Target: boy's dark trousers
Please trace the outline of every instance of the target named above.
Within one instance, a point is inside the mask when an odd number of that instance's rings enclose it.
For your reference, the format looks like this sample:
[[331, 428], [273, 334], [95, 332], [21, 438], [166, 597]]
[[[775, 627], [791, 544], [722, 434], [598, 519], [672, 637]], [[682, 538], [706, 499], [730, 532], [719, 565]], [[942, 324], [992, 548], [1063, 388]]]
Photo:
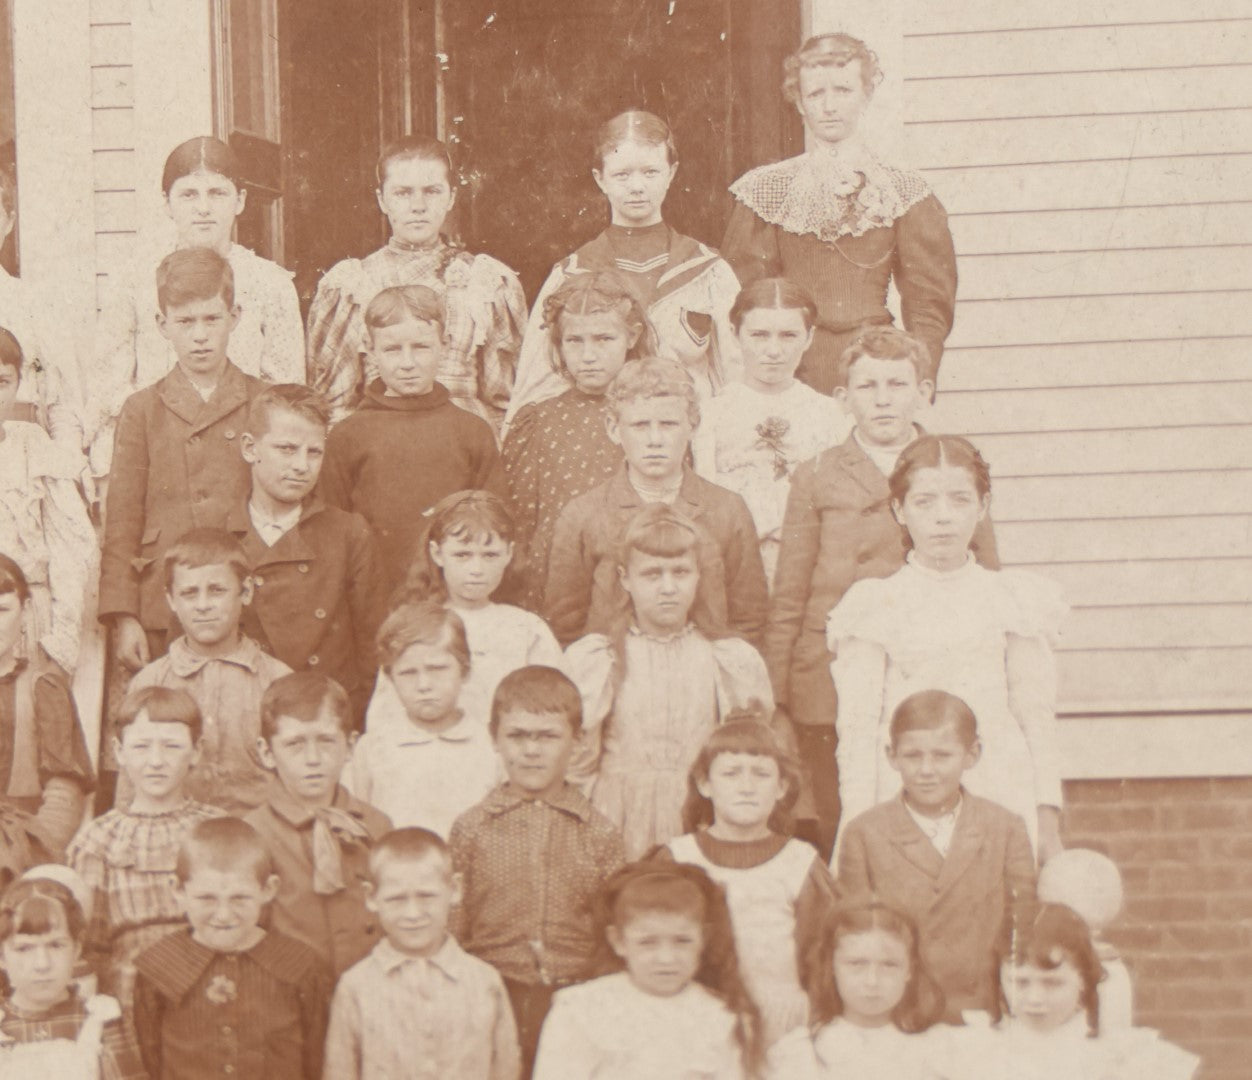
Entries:
[[533, 1070], [541, 1028], [551, 1006], [553, 995], [561, 986], [539, 983], [524, 983], [505, 978], [503, 980], [514, 1014], [522, 1060], [521, 1080], [529, 1080]]
[[808, 817], [799, 819], [795, 832], [796, 837], [812, 844], [816, 847], [823, 860], [828, 862], [832, 853], [841, 815], [837, 767], [835, 756], [837, 738], [833, 725], [813, 725], [796, 723], [792, 725], [799, 759], [803, 773], [803, 779], [807, 781], [816, 818]]

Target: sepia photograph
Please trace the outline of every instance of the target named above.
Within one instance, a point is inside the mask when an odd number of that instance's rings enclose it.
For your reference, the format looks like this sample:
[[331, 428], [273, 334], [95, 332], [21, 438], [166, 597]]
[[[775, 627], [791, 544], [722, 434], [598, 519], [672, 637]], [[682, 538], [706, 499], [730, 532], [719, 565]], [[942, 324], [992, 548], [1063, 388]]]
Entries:
[[1240, 1080], [1252, 1058], [1252, 0], [8, 0], [0, 0], [0, 784], [0, 1080]]

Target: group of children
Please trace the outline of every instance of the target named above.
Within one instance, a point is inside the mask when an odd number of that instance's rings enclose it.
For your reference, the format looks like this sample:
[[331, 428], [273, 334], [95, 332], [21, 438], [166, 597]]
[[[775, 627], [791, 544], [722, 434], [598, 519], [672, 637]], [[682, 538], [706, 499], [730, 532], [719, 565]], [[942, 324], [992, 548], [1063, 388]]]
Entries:
[[[108, 477], [85, 474], [71, 447], [9, 409], [31, 361], [16, 333], [0, 334], [0, 687], [0, 829], [8, 890], [0, 902], [1, 1076], [388, 1078], [900, 1077], [957, 1080], [1070, 1073], [1078, 1080], [1186, 1080], [1196, 1061], [1139, 1029], [1097, 988], [1112, 963], [1082, 916], [1091, 876], [1066, 872], [1050, 648], [1065, 606], [1045, 578], [997, 568], [987, 464], [966, 439], [923, 434], [916, 417], [934, 394], [936, 366], [926, 345], [894, 327], [868, 326], [841, 355], [831, 398], [795, 379], [818, 318], [812, 297], [781, 277], [740, 284], [713, 251], [668, 229], [659, 213], [677, 158], [667, 126], [637, 111], [604, 125], [593, 171], [613, 213], [610, 229], [555, 268], [527, 325], [511, 271], [453, 247], [439, 232], [456, 196], [445, 150], [425, 139], [383, 152], [377, 199], [395, 234], [387, 249], [329, 272], [310, 315], [308, 385], [273, 378], [275, 353], [238, 357], [235, 333], [245, 320], [228, 226], [243, 205], [229, 149], [205, 138], [172, 154], [163, 187], [187, 237], [155, 269], [156, 326], [173, 359], [83, 435], [111, 431]], [[68, 681], [97, 543], [84, 496], [104, 487], [98, 611], [117, 665], [135, 674], [106, 723], [98, 777], [84, 742]], [[102, 815], [79, 826], [98, 778]], [[246, 341], [276, 344], [266, 315]]]

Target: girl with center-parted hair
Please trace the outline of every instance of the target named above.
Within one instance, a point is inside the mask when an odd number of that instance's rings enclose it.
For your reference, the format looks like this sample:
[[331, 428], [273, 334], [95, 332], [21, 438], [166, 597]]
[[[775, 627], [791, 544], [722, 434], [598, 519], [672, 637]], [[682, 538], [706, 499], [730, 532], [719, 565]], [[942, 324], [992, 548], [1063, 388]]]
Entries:
[[524, 405], [554, 397], [569, 387], [568, 377], [549, 358], [553, 343], [543, 331], [546, 299], [572, 276], [607, 269], [620, 271], [642, 303], [659, 339], [659, 355], [685, 365], [703, 397], [738, 377], [737, 345], [727, 316], [740, 285], [729, 265], [713, 249], [676, 231], [663, 220], [663, 202], [679, 165], [673, 134], [663, 119], [649, 112], [632, 108], [608, 120], [596, 132], [592, 175], [609, 203], [610, 223], [601, 233], [555, 265], [536, 299], [527, 328], [512, 399], [506, 420], [509, 426]]
[[515, 272], [487, 254], [472, 254], [446, 235], [445, 226], [456, 199], [457, 181], [446, 146], [434, 138], [409, 136], [383, 147], [377, 166], [377, 201], [392, 231], [387, 245], [362, 259], [348, 258], [334, 265], [320, 281], [308, 318], [308, 381], [329, 398], [335, 421], [355, 410], [367, 385], [378, 375], [369, 356], [363, 313], [380, 290], [394, 286], [422, 285], [434, 291], [445, 304], [444, 347], [436, 380], [447, 389], [454, 404], [489, 421], [497, 430], [510, 399], [527, 306]]
[[598, 950], [591, 969], [600, 977], [556, 992], [540, 1038], [533, 1080], [743, 1080], [760, 1075], [761, 1051], [758, 1013], [741, 980], [729, 914], [722, 890], [698, 867], [644, 861], [625, 866], [603, 885], [598, 903]]
[[906, 564], [889, 577], [855, 581], [827, 618], [827, 639], [838, 700], [836, 720], [839, 791], [844, 822], [900, 791], [900, 778], [887, 759], [891, 715], [904, 699], [921, 690], [942, 689], [965, 701], [978, 719], [982, 758], [961, 777], [967, 789], [1021, 815], [1041, 863], [1062, 848], [1059, 832], [1061, 789], [1055, 713], [1056, 677], [1051, 647], [1067, 609], [1057, 586], [1047, 578], [1022, 570], [987, 570], [969, 550], [976, 528], [990, 509], [990, 468], [970, 441], [954, 436], [924, 436], [903, 449], [889, 480], [892, 510], [905, 534]]
[[812, 1004], [812, 1026], [795, 1028], [771, 1049], [769, 1074], [779, 1080], [832, 1080], [836, 1077], [856, 1077], [865, 1080], [938, 1080], [949, 1050], [948, 1029], [935, 1026], [944, 1010], [943, 996], [921, 963], [916, 926], [907, 915], [871, 897], [847, 900], [829, 915], [811, 948], [806, 969], [806, 984]]
[[706, 738], [729, 712], [755, 702], [767, 712], [772, 710], [772, 695], [763, 660], [751, 645], [728, 632], [710, 616], [702, 591], [701, 542], [695, 524], [664, 503], [646, 504], [629, 519], [619, 545], [616, 562], [620, 590], [617, 615], [607, 632], [587, 635], [568, 646], [562, 666], [579, 689], [583, 703], [583, 739], [570, 771], [570, 779], [589, 783], [591, 803], [622, 831], [628, 859], [637, 857], [683, 832], [682, 810], [687, 791], [687, 774]]
[[1098, 987], [1105, 973], [1085, 921], [1073, 910], [1061, 904], [1027, 904], [1008, 911], [1002, 927], [995, 960], [1001, 993], [990, 1025], [985, 1013], [965, 1013], [966, 1027], [955, 1030], [949, 1054], [939, 1075], [945, 1080], [1056, 1080], [1192, 1080], [1200, 1063], [1196, 1055], [1159, 1038], [1154, 1029], [1122, 1028], [1106, 1032], [1101, 1026]]
[[[167, 212], [175, 231], [175, 248], [204, 247], [216, 251], [231, 264], [239, 320], [230, 334], [229, 355], [231, 362], [247, 374], [276, 383], [305, 382], [304, 337], [298, 299], [290, 271], [231, 240], [236, 219], [244, 208], [247, 196], [241, 163], [226, 142], [204, 135], [179, 144], [166, 159], [161, 182]], [[106, 476], [112, 459], [112, 429], [126, 396], [163, 378], [175, 365], [174, 351], [157, 326], [158, 305], [154, 271], [165, 251], [137, 261], [133, 271], [106, 289], [97, 326], [86, 437], [91, 446], [93, 473]]]

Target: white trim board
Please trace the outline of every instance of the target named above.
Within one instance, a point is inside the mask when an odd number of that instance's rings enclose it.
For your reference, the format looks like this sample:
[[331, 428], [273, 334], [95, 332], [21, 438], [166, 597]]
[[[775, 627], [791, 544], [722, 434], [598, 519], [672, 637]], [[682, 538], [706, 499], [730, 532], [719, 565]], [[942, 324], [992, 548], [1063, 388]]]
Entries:
[[1107, 716], [1081, 716], [1060, 718], [1058, 725], [1062, 778], [1069, 780], [1219, 777], [1252, 777], [1252, 713], [1180, 714], [1161, 715]]

